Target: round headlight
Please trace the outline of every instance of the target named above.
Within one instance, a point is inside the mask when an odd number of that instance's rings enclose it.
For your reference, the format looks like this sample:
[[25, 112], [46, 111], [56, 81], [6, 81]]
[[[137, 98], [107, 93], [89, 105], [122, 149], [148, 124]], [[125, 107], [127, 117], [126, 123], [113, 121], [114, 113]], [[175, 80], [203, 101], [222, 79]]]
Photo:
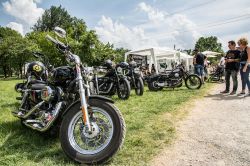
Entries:
[[121, 67], [117, 67], [117, 71], [118, 73], [122, 73], [122, 68]]

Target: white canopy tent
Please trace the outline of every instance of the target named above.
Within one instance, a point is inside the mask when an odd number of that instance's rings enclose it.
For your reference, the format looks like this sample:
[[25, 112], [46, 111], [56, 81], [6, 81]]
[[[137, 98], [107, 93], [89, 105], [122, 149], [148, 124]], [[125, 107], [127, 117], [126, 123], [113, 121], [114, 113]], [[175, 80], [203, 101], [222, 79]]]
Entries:
[[166, 64], [167, 66], [166, 70], [167, 69], [168, 70], [172, 69], [172, 65], [174, 64], [178, 64], [182, 62], [186, 67], [188, 71], [190, 68], [190, 64], [192, 67], [192, 63], [193, 57], [185, 53], [179, 52], [181, 51], [174, 50], [167, 48], [159, 48], [153, 47], [155, 48], [150, 48], [137, 50], [133, 50], [126, 53], [125, 54], [125, 61], [127, 61], [129, 55], [138, 55], [147, 57], [147, 63], [149, 66], [149, 70], [151, 71], [153, 63], [157, 72], [155, 73], [162, 72], [166, 69], [162, 67], [161, 68], [161, 64]]
[[221, 53], [217, 52], [209, 51], [205, 51], [201, 53], [204, 54], [206, 56], [211, 58], [212, 57], [217, 57], [217, 55], [221, 55]]

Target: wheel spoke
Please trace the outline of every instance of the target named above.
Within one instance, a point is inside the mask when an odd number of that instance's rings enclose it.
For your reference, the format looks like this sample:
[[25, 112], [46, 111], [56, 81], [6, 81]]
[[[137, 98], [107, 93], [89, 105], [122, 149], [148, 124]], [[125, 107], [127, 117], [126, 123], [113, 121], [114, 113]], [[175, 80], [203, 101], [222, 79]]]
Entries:
[[71, 126], [72, 131], [69, 132], [70, 136], [69, 136], [71, 144], [75, 149], [81, 153], [85, 153], [90, 154], [96, 153], [100, 151], [108, 145], [111, 140], [113, 134], [114, 126], [110, 116], [103, 110], [99, 108], [96, 107], [92, 109], [94, 115], [90, 118], [91, 127], [92, 126], [94, 130], [90, 133], [87, 132], [82, 120], [82, 114], [80, 111], [75, 117], [72, 121]]

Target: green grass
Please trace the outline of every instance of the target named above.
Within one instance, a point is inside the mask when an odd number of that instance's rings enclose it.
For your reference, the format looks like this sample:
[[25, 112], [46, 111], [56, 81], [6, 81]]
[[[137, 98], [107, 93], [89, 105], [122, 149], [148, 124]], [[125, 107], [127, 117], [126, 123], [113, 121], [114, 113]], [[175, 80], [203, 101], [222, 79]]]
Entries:
[[[192, 99], [202, 97], [212, 85], [207, 85], [199, 90], [191, 91], [184, 87], [175, 90], [167, 89], [157, 92], [151, 92], [146, 89], [143, 96], [136, 96], [133, 90], [132, 95], [127, 101], [118, 100], [116, 96], [112, 99], [116, 100], [116, 105], [121, 111], [126, 121], [127, 131], [124, 145], [122, 149], [109, 163], [111, 165], [145, 165], [163, 148], [168, 145], [175, 138], [175, 123], [186, 110], [180, 109], [187, 105]], [[14, 98], [19, 95], [14, 90], [14, 84], [21, 81], [19, 80], [1, 80], [0, 83], [0, 165], [21, 165], [25, 166], [30, 165], [44, 166], [45, 165], [66, 165], [68, 166], [76, 164], [65, 156], [60, 146], [59, 138], [52, 138], [26, 128], [22, 126], [19, 120], [11, 115], [11, 111], [16, 109], [18, 103]]]

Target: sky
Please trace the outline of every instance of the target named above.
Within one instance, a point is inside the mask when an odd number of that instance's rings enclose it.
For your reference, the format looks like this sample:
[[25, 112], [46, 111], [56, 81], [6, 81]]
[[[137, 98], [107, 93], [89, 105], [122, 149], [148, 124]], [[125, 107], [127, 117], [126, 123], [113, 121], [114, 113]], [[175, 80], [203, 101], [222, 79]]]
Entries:
[[61, 5], [73, 16], [83, 19], [86, 23], [89, 29], [95, 30], [101, 40], [105, 43], [110, 42], [116, 47], [124, 47], [132, 50], [151, 47], [163, 47], [181, 49], [193, 49], [196, 41], [202, 36], [206, 37], [211, 36], [217, 36], [225, 51], [227, 50], [227, 43], [230, 39], [236, 41], [241, 37], [247, 37], [250, 41], [250, 0], [185, 0], [144, 0], [140, 1], [136, 0], [49, 0], [0, 0], [0, 26], [9, 27], [24, 35], [31, 30], [31, 28], [41, 16], [45, 10], [50, 8], [52, 5], [57, 6]]

